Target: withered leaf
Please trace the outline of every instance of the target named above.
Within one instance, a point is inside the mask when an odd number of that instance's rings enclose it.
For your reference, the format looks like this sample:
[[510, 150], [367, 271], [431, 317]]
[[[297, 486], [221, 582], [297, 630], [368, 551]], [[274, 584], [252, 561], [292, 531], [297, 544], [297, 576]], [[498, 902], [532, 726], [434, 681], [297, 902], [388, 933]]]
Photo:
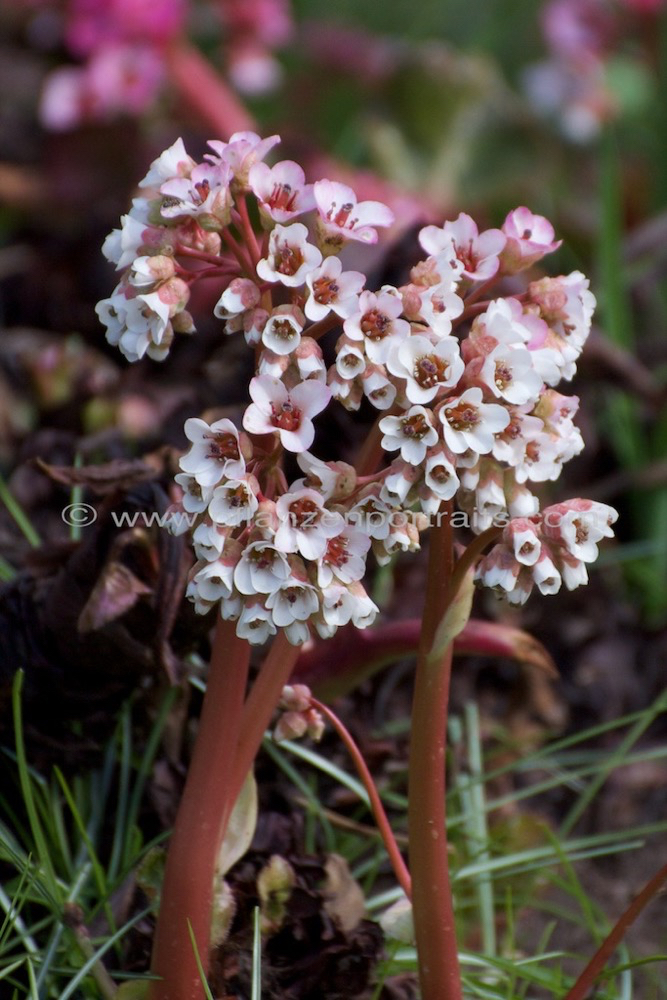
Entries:
[[79, 467], [69, 466], [52, 466], [38, 457], [35, 464], [53, 481], [68, 486], [80, 485], [88, 487], [97, 495], [105, 495], [118, 491], [127, 491], [138, 484], [156, 478], [158, 473], [156, 468], [141, 459], [115, 459], [107, 463]]
[[325, 862], [326, 881], [322, 891], [325, 911], [342, 931], [347, 933], [355, 929], [365, 916], [365, 899], [362, 889], [351, 875], [347, 862], [342, 856], [335, 854], [330, 854]]
[[151, 588], [141, 581], [121, 562], [111, 561], [106, 564], [78, 618], [78, 629], [80, 633], [92, 632], [117, 619], [136, 604], [140, 597], [152, 593]]

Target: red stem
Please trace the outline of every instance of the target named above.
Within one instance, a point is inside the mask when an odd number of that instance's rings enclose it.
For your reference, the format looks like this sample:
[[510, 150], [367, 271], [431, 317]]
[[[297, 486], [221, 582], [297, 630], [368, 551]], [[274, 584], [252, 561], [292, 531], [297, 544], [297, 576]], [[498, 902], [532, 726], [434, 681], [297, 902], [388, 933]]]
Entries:
[[237, 205], [240, 218], [242, 231], [255, 266], [261, 258], [262, 254], [259, 244], [250, 219], [245, 194], [242, 193], [237, 196]]
[[195, 746], [168, 851], [159, 916], [153, 945], [152, 972], [161, 979], [150, 983], [148, 997], [152, 1000], [204, 1000], [204, 991], [188, 930], [189, 920], [204, 969], [208, 969], [214, 879], [218, 854], [235, 796], [230, 794], [235, 751], [240, 731], [250, 652], [249, 643], [237, 637], [235, 623], [220, 621], [216, 629], [208, 680]]
[[[416, 653], [421, 631], [421, 620], [407, 619], [402, 621], [385, 623], [373, 629], [361, 631], [352, 626], [341, 627], [333, 638], [314, 643], [300, 653], [290, 682], [305, 684], [316, 692], [317, 696], [329, 700], [347, 693], [384, 666]], [[454, 641], [454, 654], [467, 654], [510, 658], [532, 664], [553, 676], [558, 676], [553, 662], [542, 645], [525, 631], [504, 624], [471, 619]]]
[[667, 880], [667, 864], [662, 867], [644, 887], [621, 916], [607, 937], [583, 971], [572, 988], [563, 1000], [583, 1000], [590, 995], [596, 980], [613, 953], [619, 945], [628, 929]]
[[283, 687], [288, 683], [300, 651], [300, 647], [292, 646], [287, 640], [284, 633], [280, 632], [276, 637], [255, 681], [242, 712], [240, 723], [240, 734], [233, 764], [232, 790], [234, 801], [238, 794], [252, 765], [282, 694]]
[[218, 138], [228, 139], [230, 135], [238, 131], [255, 130], [255, 120], [222, 78], [195, 47], [180, 41], [167, 52], [168, 78], [188, 105], [215, 133]]
[[238, 261], [241, 267], [250, 278], [254, 279], [256, 272], [255, 266], [251, 260], [249, 252], [237, 242], [226, 227], [221, 234], [222, 238]]
[[413, 886], [413, 913], [419, 965], [422, 1000], [462, 1000], [456, 933], [448, 866], [445, 796], [446, 788], [446, 729], [452, 657], [452, 643], [448, 648], [441, 662], [433, 662], [432, 651], [437, 630], [446, 610], [453, 564], [453, 545], [451, 519], [452, 507], [450, 503], [441, 508], [445, 514], [431, 531], [426, 597], [418, 655], [413, 705], [409, 765], [409, 800], [408, 811], [409, 857]]
[[363, 784], [369, 796], [372, 811], [397, 879], [407, 897], [411, 898], [412, 890], [410, 874], [399, 849], [373, 778], [353, 737], [335, 713], [327, 706], [311, 696], [311, 704], [327, 718], [336, 730], [351, 756]]

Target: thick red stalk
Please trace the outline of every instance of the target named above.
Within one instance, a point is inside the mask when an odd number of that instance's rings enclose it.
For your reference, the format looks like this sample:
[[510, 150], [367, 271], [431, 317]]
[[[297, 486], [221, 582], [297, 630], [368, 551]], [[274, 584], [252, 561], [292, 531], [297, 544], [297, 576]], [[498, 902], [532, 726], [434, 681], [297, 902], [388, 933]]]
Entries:
[[399, 849], [373, 778], [359, 749], [351, 734], [333, 711], [313, 697], [310, 703], [328, 719], [335, 729], [351, 756], [363, 784], [368, 794], [372, 811], [397, 879], [406, 896], [410, 899], [412, 891], [410, 874]]
[[235, 798], [231, 793], [235, 753], [238, 741], [246, 686], [250, 651], [248, 643], [236, 636], [235, 623], [220, 621], [217, 626], [207, 684], [195, 746], [168, 851], [160, 908], [153, 949], [152, 972], [161, 979], [150, 984], [148, 1000], [204, 1000], [204, 991], [188, 930], [189, 920], [204, 969], [208, 969], [214, 879], [218, 852]]
[[243, 710], [240, 722], [240, 734], [234, 762], [234, 771], [232, 779], [232, 793], [235, 800], [252, 765], [282, 694], [283, 687], [288, 683], [299, 654], [299, 647], [292, 646], [286, 638], [284, 632], [280, 632], [276, 637], [253, 685]]
[[448, 866], [445, 799], [446, 785], [446, 728], [452, 657], [452, 642], [441, 657], [434, 659], [433, 654], [437, 631], [446, 611], [453, 564], [453, 547], [450, 503], [442, 508], [443, 516], [431, 530], [426, 598], [418, 655], [413, 704], [409, 763], [409, 800], [408, 813], [409, 859], [413, 890], [413, 914], [419, 963], [419, 974], [423, 1000], [462, 1000], [455, 924]]
[[256, 126], [252, 116], [222, 78], [198, 50], [180, 40], [167, 52], [168, 74], [170, 81], [193, 111], [213, 130], [216, 138], [228, 139], [234, 132], [253, 130]]

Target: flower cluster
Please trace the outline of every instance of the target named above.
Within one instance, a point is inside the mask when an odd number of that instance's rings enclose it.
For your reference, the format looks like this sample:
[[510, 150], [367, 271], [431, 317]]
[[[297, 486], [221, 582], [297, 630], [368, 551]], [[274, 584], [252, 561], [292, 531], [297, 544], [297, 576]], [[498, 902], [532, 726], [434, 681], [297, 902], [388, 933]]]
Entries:
[[[189, 419], [184, 427], [192, 448], [181, 458], [182, 509], [197, 516], [193, 539], [198, 562], [192, 572], [188, 593], [200, 612], [219, 604], [224, 618], [237, 620], [238, 635], [260, 643], [281, 628], [296, 645], [315, 632], [326, 638], [347, 622], [366, 628], [378, 612], [362, 585], [369, 550], [383, 564], [396, 552], [418, 549], [420, 533], [448, 500], [472, 515], [473, 530], [481, 531], [505, 517], [504, 538], [480, 567], [478, 579], [518, 601], [536, 583], [545, 592], [581, 584], [596, 540], [608, 532], [609, 508], [604, 529], [586, 527], [587, 501], [571, 501], [557, 536], [530, 485], [557, 479], [564, 464], [584, 446], [573, 421], [579, 400], [560, 394], [555, 387], [572, 376], [589, 331], [595, 300], [582, 273], [514, 282], [523, 289], [510, 297], [482, 297], [502, 277], [522, 273], [560, 246], [548, 221], [521, 206], [508, 215], [501, 228], [481, 231], [468, 215], [420, 231], [422, 253], [405, 286], [368, 289], [363, 272], [345, 269], [345, 244], [372, 245], [393, 220], [390, 210], [378, 201], [359, 202], [349, 186], [325, 179], [310, 184], [295, 161], [263, 162], [279, 139], [238, 132], [228, 143], [213, 141], [203, 163], [194, 162], [179, 140], [155, 161], [141, 184], [144, 192], [105, 243], [104, 252], [122, 274], [114, 295], [97, 306], [109, 338], [130, 359], [166, 356], [175, 333], [194, 329], [186, 307], [190, 286], [203, 276], [219, 278], [222, 290], [214, 311], [229, 335], [242, 334], [255, 352], [256, 366], [240, 431], [230, 420]], [[387, 466], [357, 471], [343, 462], [323, 462], [312, 453], [316, 418], [334, 401], [353, 411], [364, 402], [377, 410], [376, 442], [390, 457]], [[289, 484], [282, 467], [284, 452], [294, 453], [304, 476]], [[336, 329], [332, 353], [325, 358], [319, 339]]]

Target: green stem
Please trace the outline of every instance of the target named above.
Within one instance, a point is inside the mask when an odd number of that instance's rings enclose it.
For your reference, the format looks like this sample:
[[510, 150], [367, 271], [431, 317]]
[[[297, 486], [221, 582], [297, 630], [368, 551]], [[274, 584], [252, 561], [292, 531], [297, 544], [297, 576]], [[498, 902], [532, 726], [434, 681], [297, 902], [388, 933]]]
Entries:
[[8, 512], [15, 522], [21, 532], [32, 547], [39, 547], [41, 541], [39, 536], [21, 507], [10, 491], [3, 478], [0, 475], [0, 500], [5, 506]]
[[350, 754], [370, 799], [371, 809], [398, 882], [408, 898], [412, 896], [411, 878], [400, 851], [383, 806], [377, 787], [356, 743], [350, 733], [336, 714], [328, 706], [312, 697], [310, 703], [330, 721]]
[[426, 598], [418, 656], [413, 704], [409, 766], [409, 805], [408, 810], [409, 856], [413, 890], [413, 913], [419, 964], [419, 974], [423, 1000], [462, 1000], [454, 915], [448, 867], [445, 797], [446, 726], [452, 658], [451, 642], [441, 659], [433, 661], [432, 650], [437, 631], [447, 608], [453, 560], [451, 503], [442, 508], [443, 515], [431, 532]]
[[205, 970], [208, 963], [214, 881], [218, 852], [235, 798], [233, 780], [235, 751], [238, 743], [250, 655], [250, 645], [237, 637], [235, 623], [219, 621], [216, 631], [207, 686], [194, 750], [168, 851], [160, 910], [153, 948], [152, 971], [160, 979], [150, 983], [149, 1000], [203, 1000], [205, 993], [189, 931], [190, 924]]

